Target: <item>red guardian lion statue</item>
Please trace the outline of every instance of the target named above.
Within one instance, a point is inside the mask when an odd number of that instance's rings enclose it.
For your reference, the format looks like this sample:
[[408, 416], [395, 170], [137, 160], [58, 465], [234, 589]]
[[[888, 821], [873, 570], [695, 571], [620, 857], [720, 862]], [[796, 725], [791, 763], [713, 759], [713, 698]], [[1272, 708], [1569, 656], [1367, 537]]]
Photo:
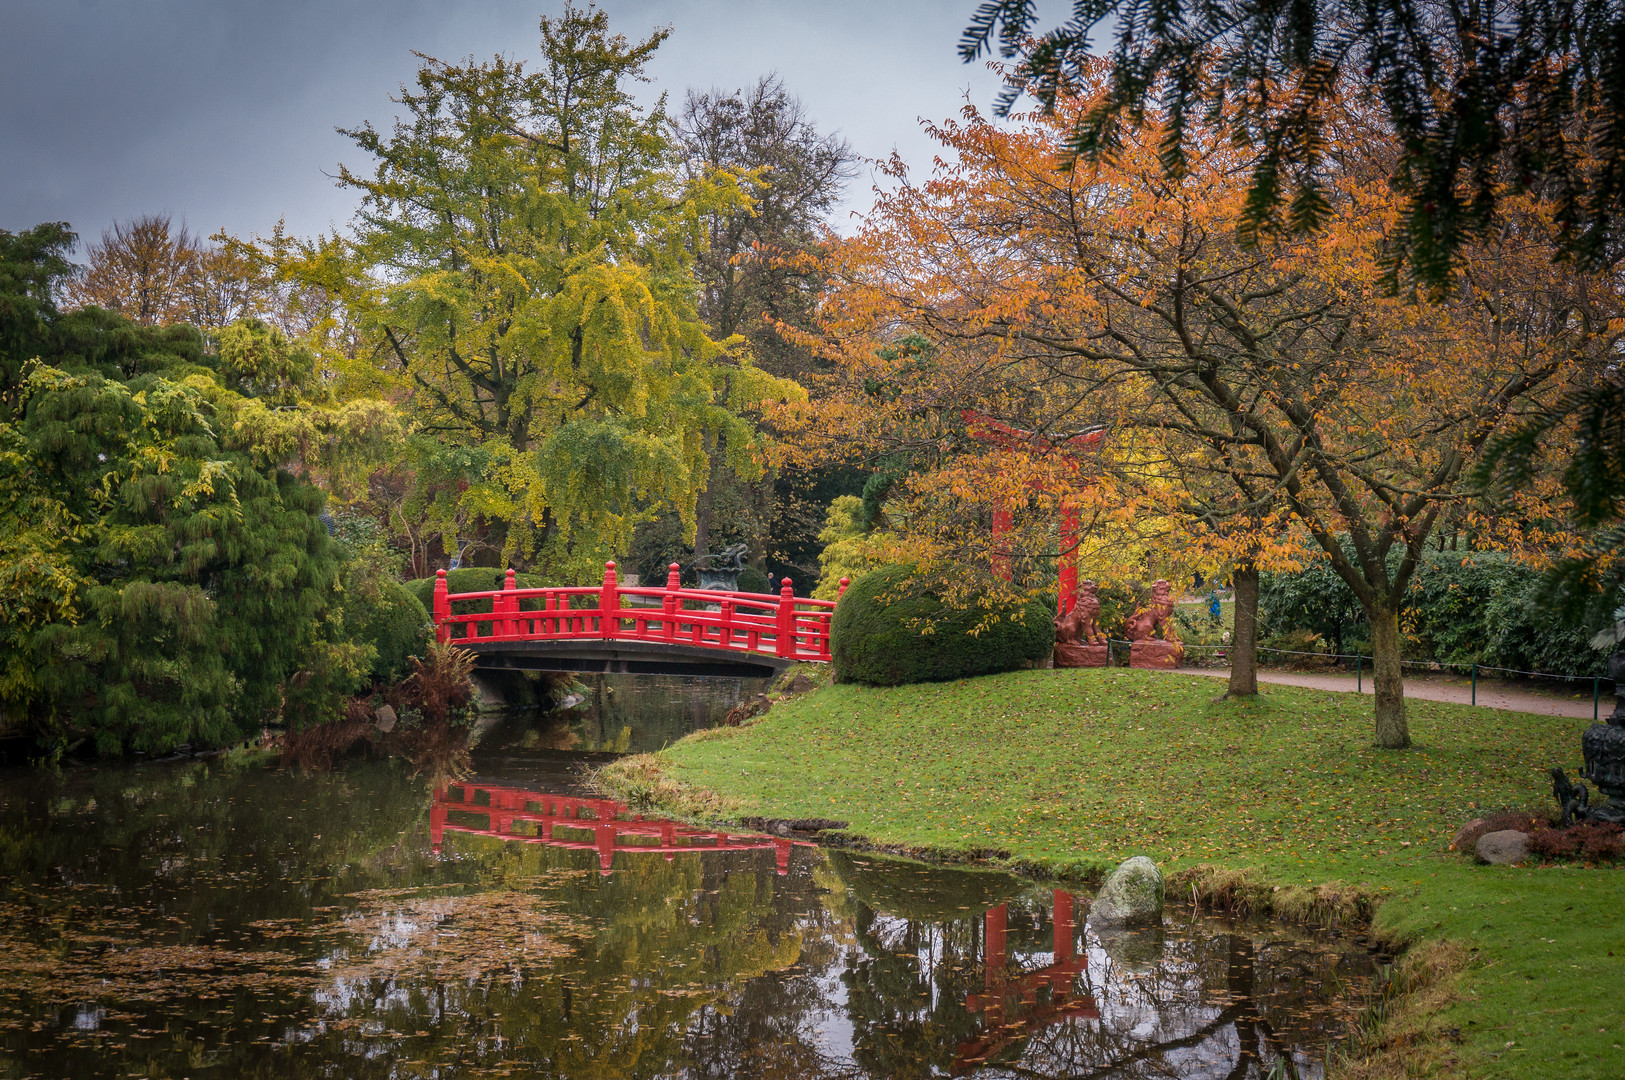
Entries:
[[1174, 604], [1171, 587], [1168, 581], [1160, 579], [1153, 583], [1150, 606], [1136, 612], [1124, 621], [1124, 634], [1131, 642], [1131, 667], [1171, 668], [1178, 667], [1183, 657], [1183, 646], [1173, 622]]
[[1098, 626], [1100, 607], [1097, 584], [1093, 581], [1085, 581], [1080, 584], [1078, 592], [1070, 611], [1057, 616], [1055, 620], [1056, 640], [1053, 664], [1057, 667], [1084, 667], [1105, 666], [1107, 662], [1107, 639]]

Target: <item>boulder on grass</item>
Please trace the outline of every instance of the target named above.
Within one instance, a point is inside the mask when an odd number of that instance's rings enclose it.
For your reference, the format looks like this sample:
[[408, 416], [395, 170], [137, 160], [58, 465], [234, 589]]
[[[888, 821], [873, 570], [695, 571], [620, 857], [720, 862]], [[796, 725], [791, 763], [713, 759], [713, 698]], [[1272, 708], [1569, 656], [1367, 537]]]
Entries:
[[1165, 894], [1163, 874], [1148, 857], [1137, 856], [1127, 860], [1112, 872], [1091, 905], [1089, 918], [1094, 922], [1114, 925], [1159, 922], [1162, 916]]
[[1494, 865], [1509, 865], [1524, 862], [1528, 857], [1530, 852], [1528, 835], [1518, 830], [1504, 830], [1486, 834], [1479, 838], [1475, 847], [1475, 855], [1482, 862]]

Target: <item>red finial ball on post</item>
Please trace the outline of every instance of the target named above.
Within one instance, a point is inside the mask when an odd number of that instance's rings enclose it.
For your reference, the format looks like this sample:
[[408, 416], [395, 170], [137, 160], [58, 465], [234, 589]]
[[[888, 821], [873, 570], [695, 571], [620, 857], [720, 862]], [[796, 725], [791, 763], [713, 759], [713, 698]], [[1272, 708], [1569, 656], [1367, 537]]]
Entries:
[[448, 639], [449, 632], [444, 622], [450, 615], [449, 609], [447, 571], [439, 568], [436, 572], [436, 582], [434, 588], [432, 613], [435, 626], [436, 639], [444, 644]]
[[779, 657], [793, 658], [795, 654], [795, 601], [792, 580], [787, 576], [783, 579], [775, 625], [775, 652]]
[[675, 591], [681, 588], [680, 580], [681, 568], [680, 564], [673, 562], [668, 566], [668, 576], [666, 584], [666, 588], [671, 591]]
[[850, 584], [850, 578], [843, 576], [839, 581], [837, 601], [839, 601]]

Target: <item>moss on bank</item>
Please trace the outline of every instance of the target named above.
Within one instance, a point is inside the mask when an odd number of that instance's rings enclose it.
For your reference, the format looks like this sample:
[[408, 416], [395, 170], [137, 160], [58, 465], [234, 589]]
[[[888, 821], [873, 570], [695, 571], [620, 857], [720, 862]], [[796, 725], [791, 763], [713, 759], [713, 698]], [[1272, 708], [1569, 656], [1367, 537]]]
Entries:
[[884, 847], [957, 859], [977, 858], [1090, 878], [1129, 855], [1146, 854], [1177, 875], [1184, 893], [1292, 914], [1375, 912], [1375, 932], [1388, 941], [1419, 944], [1403, 960], [1399, 985], [1416, 985], [1371, 1038], [1374, 1055], [1343, 1066], [1349, 1075], [1608, 1078], [1620, 1076], [1625, 1011], [1612, 991], [1625, 973], [1625, 933], [1617, 912], [1625, 868], [1475, 866], [1446, 848], [1456, 827], [1480, 810], [1541, 805], [1549, 798], [1545, 767], [1576, 764], [1583, 721], [1411, 702], [1413, 749], [1383, 752], [1370, 747], [1369, 701], [1345, 694], [1270, 685], [1256, 701], [1212, 701], [1212, 683], [1192, 676], [1117, 670], [1018, 672], [961, 682], [878, 689], [841, 685], [781, 703], [757, 723], [687, 739], [659, 755], [630, 760], [606, 771], [603, 783], [689, 817], [833, 818], [849, 821], [849, 834]]

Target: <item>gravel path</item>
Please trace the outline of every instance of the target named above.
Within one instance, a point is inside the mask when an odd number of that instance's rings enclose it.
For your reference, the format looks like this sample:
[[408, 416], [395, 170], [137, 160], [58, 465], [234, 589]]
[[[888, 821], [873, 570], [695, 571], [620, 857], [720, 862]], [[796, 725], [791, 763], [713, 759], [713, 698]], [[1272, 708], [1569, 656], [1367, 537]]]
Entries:
[[[1565, 685], [1584, 689], [1570, 695], [1532, 690], [1525, 684], [1479, 678], [1476, 705], [1487, 708], [1566, 717], [1590, 719], [1594, 715], [1590, 683], [1571, 682]], [[1472, 689], [1469, 680], [1448, 676], [1412, 676], [1405, 679], [1405, 694], [1408, 698], [1464, 704], [1472, 704]], [[1356, 679], [1354, 675], [1270, 671], [1258, 672], [1259, 682], [1344, 692], [1356, 692]], [[1601, 699], [1596, 713], [1605, 718], [1613, 708], [1612, 685], [1605, 680], [1601, 688]], [[1228, 679], [1229, 671], [1224, 669], [1182, 668], [1178, 673]], [[1362, 693], [1373, 694], [1372, 681], [1368, 673], [1363, 680]]]

